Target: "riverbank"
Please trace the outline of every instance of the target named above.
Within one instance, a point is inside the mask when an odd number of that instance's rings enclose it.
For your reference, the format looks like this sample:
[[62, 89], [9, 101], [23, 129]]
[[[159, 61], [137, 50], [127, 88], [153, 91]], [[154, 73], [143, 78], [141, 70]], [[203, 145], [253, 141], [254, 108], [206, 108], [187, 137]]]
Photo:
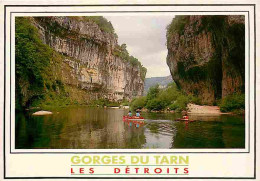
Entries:
[[[230, 112], [228, 113], [224, 113], [220, 111], [220, 107], [218, 106], [199, 105], [194, 104], [190, 103], [188, 105], [187, 103], [186, 111], [183, 110], [182, 112], [184, 113], [193, 114], [201, 114], [214, 115], [227, 114], [231, 114]], [[149, 112], [161, 113], [175, 113], [176, 111], [168, 109], [164, 110], [156, 111], [152, 110]], [[148, 112], [150, 111], [148, 109], [144, 108], [140, 110], [142, 111], [140, 112]]]
[[168, 84], [167, 88], [160, 89], [158, 85], [150, 88], [146, 96], [138, 97], [131, 102], [130, 107], [132, 111], [140, 110], [143, 112], [159, 112], [157, 113], [168, 112], [172, 113], [179, 112], [187, 112], [191, 114], [244, 114], [245, 110], [245, 94], [239, 93], [232, 94], [225, 97], [221, 99], [216, 100], [213, 104], [207, 104], [198, 98], [198, 97], [191, 94], [186, 94], [177, 87], [175, 83], [170, 83], [172, 84]]
[[220, 111], [220, 107], [216, 106], [200, 105], [193, 104], [189, 103], [187, 106], [187, 112], [190, 114], [231, 114], [229, 113], [223, 113]]

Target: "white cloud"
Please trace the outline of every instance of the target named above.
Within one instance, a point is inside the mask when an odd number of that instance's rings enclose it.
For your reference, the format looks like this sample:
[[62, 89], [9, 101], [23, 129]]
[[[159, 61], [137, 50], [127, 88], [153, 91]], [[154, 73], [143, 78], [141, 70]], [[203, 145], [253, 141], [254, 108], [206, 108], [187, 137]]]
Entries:
[[167, 52], [166, 41], [166, 29], [167, 25], [171, 22], [174, 16], [107, 16], [106, 18], [111, 22], [118, 36], [118, 40], [119, 44], [126, 43], [129, 53], [135, 57], [148, 69], [146, 77], [155, 77], [166, 76], [170, 75], [169, 68], [166, 63]]

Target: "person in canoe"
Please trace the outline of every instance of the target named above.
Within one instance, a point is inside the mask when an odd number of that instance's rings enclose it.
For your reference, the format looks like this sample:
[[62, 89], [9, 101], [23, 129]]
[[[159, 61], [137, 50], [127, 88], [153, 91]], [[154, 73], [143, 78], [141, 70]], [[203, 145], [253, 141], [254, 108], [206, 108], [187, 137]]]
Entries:
[[129, 111], [128, 116], [131, 117], [132, 117], [132, 113], [133, 112]]
[[183, 117], [183, 119], [188, 121], [189, 119], [188, 114], [186, 112]]
[[140, 117], [140, 112], [138, 110], [136, 113], [136, 117]]
[[191, 122], [195, 120], [190, 120], [189, 116], [188, 116], [187, 112], [182, 112], [182, 116], [183, 114], [182, 118], [177, 118], [176, 121], [186, 121]]

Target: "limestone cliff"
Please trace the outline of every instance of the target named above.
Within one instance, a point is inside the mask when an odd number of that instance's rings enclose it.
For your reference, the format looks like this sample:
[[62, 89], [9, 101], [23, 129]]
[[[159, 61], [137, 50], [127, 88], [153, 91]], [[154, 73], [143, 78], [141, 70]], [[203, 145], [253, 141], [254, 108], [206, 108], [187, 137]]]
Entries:
[[201, 98], [204, 103], [210, 104], [214, 104], [216, 100], [233, 93], [244, 93], [245, 63], [245, 29], [244, 16], [199, 16], [176, 16], [167, 28], [167, 45], [168, 51], [167, 62], [174, 80], [179, 87], [187, 93], [193, 94]]
[[[52, 63], [51, 74], [63, 84], [77, 90], [86, 91], [81, 96], [87, 102], [98, 99], [107, 99], [111, 101], [119, 101], [123, 99], [130, 99], [134, 96], [139, 96], [143, 94], [144, 86], [144, 81], [146, 70], [137, 59], [129, 55], [124, 46], [119, 46], [117, 42], [117, 37], [110, 22], [108, 22], [104, 17], [30, 17], [30, 22], [37, 30], [40, 38], [42, 42], [50, 47], [60, 58], [60, 63]], [[68, 92], [68, 94], [73, 94], [72, 92]], [[26, 99], [30, 100], [30, 96]]]

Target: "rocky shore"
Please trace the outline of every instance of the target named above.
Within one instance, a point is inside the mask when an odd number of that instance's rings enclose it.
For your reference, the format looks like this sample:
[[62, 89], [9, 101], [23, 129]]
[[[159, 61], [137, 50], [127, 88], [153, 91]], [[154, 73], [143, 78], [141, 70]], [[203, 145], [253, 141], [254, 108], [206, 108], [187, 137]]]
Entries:
[[214, 106], [200, 105], [192, 104], [188, 104], [187, 107], [188, 113], [201, 114], [222, 114], [219, 107], [218, 106]]

